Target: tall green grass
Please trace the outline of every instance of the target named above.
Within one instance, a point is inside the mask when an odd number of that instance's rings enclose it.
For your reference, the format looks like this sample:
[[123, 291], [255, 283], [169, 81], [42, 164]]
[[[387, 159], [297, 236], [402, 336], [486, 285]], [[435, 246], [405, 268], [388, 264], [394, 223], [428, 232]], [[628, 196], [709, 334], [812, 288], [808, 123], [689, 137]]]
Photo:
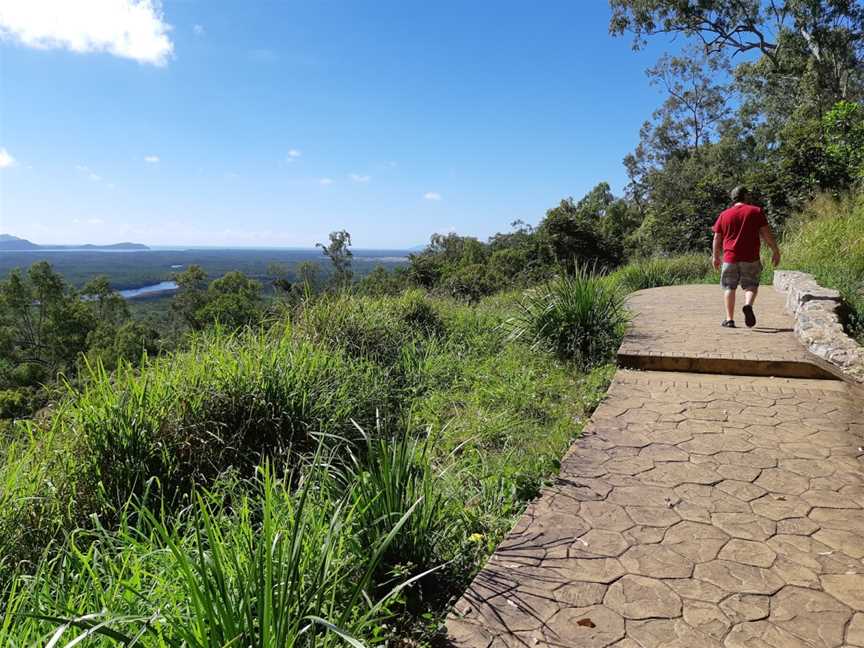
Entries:
[[839, 201], [825, 195], [812, 202], [787, 228], [781, 244], [783, 255], [781, 268], [811, 272], [822, 285], [838, 289], [850, 307], [847, 325], [850, 333], [864, 343], [864, 192], [860, 191]]
[[[505, 325], [520, 297], [506, 294], [472, 306], [415, 294], [383, 298], [334, 296], [300, 305], [287, 321], [232, 336], [216, 330], [196, 338], [188, 351], [108, 373], [95, 365], [79, 387], [71, 387], [49, 417], [16, 426], [0, 461], [0, 587], [3, 593], [0, 645], [46, 644], [60, 630], [57, 646], [91, 632], [83, 643], [141, 636], [140, 645], [217, 645], [235, 635], [242, 645], [327, 645], [354, 637], [374, 645], [396, 635], [424, 636], [490, 552], [529, 498], [535, 495], [605, 389], [608, 369], [580, 375], [548, 353], [509, 339]], [[287, 604], [278, 589], [288, 576], [303, 586], [303, 607], [295, 601], [285, 617], [261, 607], [272, 593], [281, 610]], [[261, 476], [266, 461], [281, 478]], [[298, 529], [296, 543], [285, 534]]]
[[657, 287], [682, 284], [719, 282], [719, 275], [712, 267], [710, 254], [707, 250], [705, 254], [684, 255], [676, 257], [655, 257], [633, 261], [611, 273], [610, 280], [624, 291], [628, 292]]
[[560, 276], [527, 292], [519, 305], [519, 312], [508, 322], [512, 338], [528, 341], [534, 348], [551, 350], [560, 358], [573, 361], [579, 366], [585, 368], [612, 361], [626, 327], [628, 317], [624, 305], [624, 293], [613, 283], [582, 268], [571, 274]]
[[[403, 592], [422, 572], [413, 578], [387, 577], [385, 556], [408, 537], [417, 539], [411, 520], [441, 515], [440, 504], [431, 504], [421, 496], [395, 509], [382, 504], [383, 494], [367, 487], [367, 469], [336, 478], [332, 473], [332, 461], [320, 456], [304, 471], [296, 489], [297, 475], [279, 476], [265, 464], [251, 481], [196, 494], [188, 510], [168, 521], [158, 512], [143, 507], [124, 517], [114, 533], [103, 528], [72, 536], [67, 551], [43, 562], [34, 576], [20, 579], [9, 599], [4, 623], [0, 625], [0, 645], [43, 645], [54, 639], [62, 646], [86, 639], [89, 645], [141, 644], [204, 648], [228, 646], [330, 646], [374, 642], [399, 605]], [[388, 463], [389, 454], [372, 458], [391, 480], [405, 473], [429, 474], [421, 456], [406, 452], [396, 454], [396, 463]], [[370, 515], [383, 509], [387, 511], [369, 524]]]

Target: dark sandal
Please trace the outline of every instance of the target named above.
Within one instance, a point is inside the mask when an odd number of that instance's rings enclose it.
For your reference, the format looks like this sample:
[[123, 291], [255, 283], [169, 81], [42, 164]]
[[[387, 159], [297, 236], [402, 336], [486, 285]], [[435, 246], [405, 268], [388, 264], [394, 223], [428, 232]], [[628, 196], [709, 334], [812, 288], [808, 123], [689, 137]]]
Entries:
[[752, 328], [756, 323], [756, 318], [755, 314], [751, 305], [746, 305], [742, 308], [745, 318], [745, 323], [748, 328]]
[[722, 327], [731, 328], [736, 328], [736, 326], [734, 320], [724, 320], [721, 324]]

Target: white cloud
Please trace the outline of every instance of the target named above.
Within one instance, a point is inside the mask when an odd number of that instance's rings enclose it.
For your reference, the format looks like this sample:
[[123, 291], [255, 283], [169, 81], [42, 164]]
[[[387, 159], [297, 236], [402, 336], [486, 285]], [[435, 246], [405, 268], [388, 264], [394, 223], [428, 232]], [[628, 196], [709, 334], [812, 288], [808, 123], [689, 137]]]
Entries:
[[6, 148], [0, 148], [0, 169], [13, 167], [18, 163], [13, 156], [8, 152]]
[[371, 180], [371, 176], [365, 175], [361, 175], [354, 173], [350, 173], [349, 177], [353, 182], [358, 183], [367, 183]]
[[157, 155], [148, 155], [144, 157], [144, 161], [151, 164], [156, 164], [160, 162], [160, 157]]
[[426, 192], [423, 196], [424, 200], [434, 201], [438, 201], [442, 200], [441, 194], [437, 192]]
[[118, 57], [161, 66], [166, 64], [173, 52], [173, 44], [168, 35], [171, 28], [164, 20], [160, 0], [16, 0], [1, 0], [0, 5], [0, 38], [14, 41], [26, 46], [41, 49], [67, 49], [77, 53], [106, 52]]
[[292, 163], [303, 155], [301, 150], [291, 148], [287, 153], [285, 159], [287, 163]]
[[197, 36], [202, 36], [205, 34], [205, 30], [204, 26], [199, 24], [195, 24], [193, 27], [193, 33]]
[[89, 218], [91, 219], [87, 219], [86, 223], [90, 225], [101, 225], [105, 223], [106, 222], [102, 219], [98, 218]]
[[91, 181], [98, 182], [102, 180], [102, 177], [94, 172], [88, 167], [84, 165], [76, 165], [75, 168], [81, 173], [87, 176]]
[[319, 180], [319, 184], [323, 186], [332, 185], [334, 181], [330, 178], [322, 178]]

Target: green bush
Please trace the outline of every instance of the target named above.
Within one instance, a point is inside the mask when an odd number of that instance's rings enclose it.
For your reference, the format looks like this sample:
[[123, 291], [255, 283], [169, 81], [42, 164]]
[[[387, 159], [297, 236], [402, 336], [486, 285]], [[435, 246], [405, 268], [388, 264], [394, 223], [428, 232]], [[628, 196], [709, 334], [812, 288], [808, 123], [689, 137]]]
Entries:
[[6, 460], [0, 468], [0, 483], [14, 483], [1, 497], [12, 501], [0, 511], [0, 542], [3, 555], [12, 563], [33, 558], [62, 528], [85, 523], [90, 514], [110, 518], [132, 498], [156, 487], [172, 506], [184, 506], [184, 496], [192, 485], [209, 483], [230, 466], [249, 472], [264, 456], [285, 457], [314, 448], [319, 433], [360, 439], [352, 420], [373, 428], [379, 417], [386, 422], [393, 413], [386, 408], [396, 402], [390, 378], [365, 361], [348, 359], [341, 350], [318, 346], [293, 334], [290, 326], [279, 331], [233, 335], [216, 332], [198, 337], [188, 351], [152, 361], [140, 371], [123, 364], [111, 375], [100, 367], [91, 367], [83, 385], [69, 394], [49, 423], [29, 423], [30, 434], [6, 453]]
[[851, 334], [864, 342], [864, 192], [860, 191], [842, 200], [837, 200], [827, 196], [819, 197], [791, 222], [784, 233], [781, 248], [783, 253], [782, 268], [811, 272], [822, 285], [838, 289], [850, 307], [848, 319], [848, 328]]
[[[423, 500], [406, 501], [404, 507], [368, 526], [369, 511], [382, 509], [380, 494], [364, 487], [362, 474], [345, 481], [332, 478], [328, 461], [321, 457], [299, 475], [277, 476], [266, 464], [256, 477], [246, 483], [199, 493], [190, 508], [178, 517], [167, 521], [156, 510], [137, 508], [124, 513], [116, 533], [102, 528], [72, 536], [67, 551], [41, 563], [34, 577], [19, 579], [5, 602], [6, 618], [0, 617], [0, 644], [7, 646], [42, 645], [50, 637], [66, 642], [87, 640], [86, 645], [132, 645], [140, 637], [143, 644], [177, 647], [244, 646], [343, 646], [347, 641], [375, 643], [410, 581], [379, 578], [383, 558], [416, 514]], [[403, 454], [385, 468], [393, 472], [423, 472], [429, 468], [412, 454]]]
[[327, 295], [302, 307], [296, 319], [297, 333], [317, 344], [342, 351], [351, 358], [367, 360], [384, 365], [392, 365], [397, 363], [405, 346], [411, 344], [421, 344], [429, 339], [443, 334], [443, 324], [428, 299], [418, 291], [412, 291], [395, 298], [384, 299], [344, 294]]
[[[369, 643], [379, 644], [395, 634], [424, 638], [514, 521], [527, 500], [537, 494], [603, 392], [610, 373], [606, 367], [584, 377], [549, 354], [508, 340], [507, 321], [522, 299], [515, 293], [500, 294], [471, 307], [460, 301], [411, 293], [398, 297], [332, 296], [302, 304], [288, 322], [276, 322], [271, 330], [229, 334], [219, 330], [193, 337], [189, 350], [146, 360], [139, 369], [124, 364], [111, 375], [96, 365], [46, 416], [7, 429], [0, 457], [0, 592], [9, 594], [0, 616], [0, 645], [45, 644], [62, 622], [21, 621], [21, 610], [60, 618], [97, 615], [78, 624], [110, 622], [105, 628], [128, 636], [140, 631], [146, 618], [165, 645], [204, 643], [207, 625], [215, 643], [235, 631], [245, 645], [256, 642], [247, 602], [265, 595], [258, 579], [270, 559], [264, 548], [295, 552], [296, 561], [272, 569], [304, 587], [280, 617], [286, 629], [302, 617], [312, 624], [293, 645], [324, 645], [338, 639], [310, 616], [316, 614]], [[291, 475], [277, 486], [273, 509], [283, 534], [269, 537], [264, 528], [266, 498], [255, 474], [266, 459]], [[296, 525], [301, 524], [302, 546], [281, 544]], [[392, 588], [416, 575], [420, 579], [390, 596]], [[355, 583], [363, 583], [362, 600], [350, 601]], [[320, 446], [319, 469], [304, 468]], [[302, 492], [313, 509], [296, 514]], [[83, 631], [68, 627], [60, 643]], [[278, 641], [295, 635], [272, 634]]]
[[534, 348], [550, 349], [561, 358], [573, 361], [581, 367], [592, 367], [612, 360], [622, 338], [628, 319], [624, 304], [623, 294], [615, 284], [582, 268], [569, 275], [561, 276], [537, 288], [527, 291], [519, 306], [519, 313], [508, 322], [512, 338], [525, 340]]
[[620, 286], [623, 291], [630, 292], [649, 288], [690, 283], [703, 283], [710, 281], [719, 280], [712, 266], [710, 257], [707, 253], [703, 255], [687, 255], [675, 257], [656, 257], [634, 261], [618, 269], [610, 275], [610, 280]]
[[8, 389], [4, 390], [0, 390], [0, 419], [21, 417], [30, 411], [30, 400], [24, 389]]

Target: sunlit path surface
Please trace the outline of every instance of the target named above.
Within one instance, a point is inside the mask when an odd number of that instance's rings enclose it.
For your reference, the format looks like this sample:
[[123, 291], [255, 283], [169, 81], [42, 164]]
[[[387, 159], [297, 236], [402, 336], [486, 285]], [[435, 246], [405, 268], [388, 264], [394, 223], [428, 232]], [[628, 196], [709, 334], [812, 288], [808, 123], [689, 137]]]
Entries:
[[[786, 648], [864, 645], [864, 400], [857, 388], [837, 380], [677, 372], [620, 370], [586, 432], [564, 457], [559, 477], [529, 508], [455, 607], [446, 627], [451, 645], [476, 647], [533, 646], [648, 648]], [[709, 299], [719, 303], [719, 289], [680, 287], [638, 292], [631, 304], [644, 305], [622, 350], [639, 339], [651, 341], [653, 355], [707, 352], [734, 361], [734, 349], [716, 340], [730, 332], [720, 329]], [[792, 327], [777, 298], [760, 303], [764, 326], [779, 329], [776, 335], [743, 330], [733, 332], [733, 343], [770, 361], [810, 361], [786, 330]], [[665, 331], [653, 325], [640, 330], [642, 322], [658, 322], [657, 297], [663, 297], [682, 326]], [[696, 320], [691, 336], [683, 324]], [[709, 313], [716, 329], [707, 329]]]

